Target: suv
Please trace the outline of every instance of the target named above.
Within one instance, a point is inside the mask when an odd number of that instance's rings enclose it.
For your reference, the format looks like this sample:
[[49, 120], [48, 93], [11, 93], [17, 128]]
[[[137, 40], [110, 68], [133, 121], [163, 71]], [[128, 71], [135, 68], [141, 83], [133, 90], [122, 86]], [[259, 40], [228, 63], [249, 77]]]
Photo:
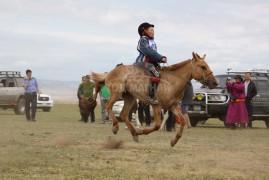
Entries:
[[[15, 71], [0, 71], [0, 108], [1, 108], [5, 110], [9, 108], [13, 108], [15, 113], [20, 115], [25, 114], [25, 107], [24, 88], [20, 86], [22, 85], [23, 78], [20, 73], [21, 72]], [[53, 105], [53, 101], [49, 95], [41, 94], [37, 101], [37, 107], [38, 109], [42, 109], [46, 112], [50, 111], [50, 110]]]
[[191, 104], [188, 112], [190, 117], [191, 125], [194, 126], [200, 121], [206, 122], [205, 121], [210, 118], [217, 118], [224, 122], [225, 127], [226, 126], [225, 121], [228, 107], [230, 99], [230, 94], [226, 90], [226, 82], [227, 78], [234, 78], [235, 75], [241, 75], [244, 77], [245, 72], [251, 72], [252, 75], [251, 80], [255, 83], [257, 90], [257, 95], [253, 99], [253, 120], [263, 120], [269, 129], [269, 70], [260, 70], [256, 69], [249, 71], [235, 71], [228, 69], [227, 73], [215, 76], [217, 80], [219, 85], [214, 89], [208, 89], [207, 87], [203, 86], [199, 89], [194, 90], [193, 103]]

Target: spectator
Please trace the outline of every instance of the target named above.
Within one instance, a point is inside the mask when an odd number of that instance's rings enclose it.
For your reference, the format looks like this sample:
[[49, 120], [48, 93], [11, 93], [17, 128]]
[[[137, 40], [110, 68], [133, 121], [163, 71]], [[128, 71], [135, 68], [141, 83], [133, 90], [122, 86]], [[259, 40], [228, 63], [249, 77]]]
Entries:
[[128, 117], [129, 121], [132, 122], [133, 117], [133, 113], [136, 118], [136, 113], [138, 109], [137, 101], [135, 101], [132, 107], [129, 112]]
[[[39, 95], [38, 84], [36, 79], [33, 77], [32, 76], [32, 71], [30, 70], [26, 70], [26, 76], [23, 80], [22, 85], [24, 87], [25, 91], [25, 109], [26, 117], [27, 121], [31, 121], [35, 122], [37, 120], [35, 119], [37, 104], [37, 92], [39, 97]], [[30, 108], [31, 110], [31, 115], [30, 112]], [[31, 103], [31, 107], [30, 105]]]
[[245, 83], [244, 81], [245, 87], [245, 93], [246, 97], [245, 100], [245, 104], [247, 109], [249, 121], [248, 126], [250, 128], [252, 128], [252, 120], [253, 112], [252, 99], [255, 95], [256, 97], [257, 92], [255, 84], [251, 81], [251, 74], [250, 72], [246, 72], [245, 75]]
[[[94, 84], [91, 82], [90, 81], [90, 77], [91, 76], [87, 75], [84, 80], [79, 86], [78, 91], [79, 97], [81, 98], [80, 102], [83, 98], [89, 100], [94, 98], [93, 95]], [[95, 118], [94, 109], [92, 109], [89, 113], [88, 110], [82, 109], [81, 109], [82, 114], [82, 118], [83, 122], [87, 123], [88, 121], [89, 116], [91, 116], [91, 123], [93, 123], [95, 122]]]
[[138, 118], [141, 124], [143, 124], [144, 121], [146, 124], [146, 126], [150, 126], [151, 122], [150, 111], [150, 105], [148, 104], [146, 104], [141, 101], [139, 101], [138, 104]]
[[[81, 98], [79, 94], [79, 92], [78, 90], [77, 95], [79, 102], [79, 106], [81, 117], [83, 116], [82, 113], [82, 107], [83, 109], [81, 102]], [[82, 84], [84, 81], [86, 76], [82, 76]], [[78, 121], [83, 121], [83, 118], [82, 118]]]
[[175, 119], [175, 115], [169, 110], [168, 111], [168, 116], [166, 122], [166, 131], [171, 132], [173, 129], [175, 132], [175, 121], [176, 123]]
[[107, 112], [105, 106], [108, 101], [110, 97], [110, 94], [107, 89], [105, 85], [103, 85], [100, 92], [101, 109], [101, 113], [102, 117], [101, 123], [104, 124], [105, 122], [105, 120], [109, 120], [109, 117]]
[[192, 102], [193, 98], [193, 87], [191, 82], [190, 81], [187, 85], [187, 88], [185, 90], [184, 95], [181, 101], [182, 114], [183, 114], [185, 120], [185, 124], [186, 128], [190, 128], [191, 126], [189, 117], [188, 112], [189, 107]]
[[230, 97], [231, 100], [229, 104], [227, 113], [226, 118], [226, 124], [232, 125], [231, 126], [232, 129], [236, 129], [236, 127], [235, 123], [240, 124], [241, 124], [241, 127], [245, 127], [245, 124], [248, 123], [248, 115], [245, 103], [245, 85], [244, 85], [242, 77], [240, 75], [236, 75], [235, 78], [235, 82], [230, 82], [227, 78], [227, 84], [226, 82], [227, 87], [227, 91], [231, 94]]

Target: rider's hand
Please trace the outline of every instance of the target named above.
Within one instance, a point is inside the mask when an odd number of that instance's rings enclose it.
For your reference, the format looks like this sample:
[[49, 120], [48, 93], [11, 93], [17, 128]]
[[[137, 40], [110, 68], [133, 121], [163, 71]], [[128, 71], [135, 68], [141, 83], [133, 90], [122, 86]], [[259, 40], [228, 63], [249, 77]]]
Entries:
[[162, 58], [161, 61], [161, 63], [167, 63], [167, 58]]

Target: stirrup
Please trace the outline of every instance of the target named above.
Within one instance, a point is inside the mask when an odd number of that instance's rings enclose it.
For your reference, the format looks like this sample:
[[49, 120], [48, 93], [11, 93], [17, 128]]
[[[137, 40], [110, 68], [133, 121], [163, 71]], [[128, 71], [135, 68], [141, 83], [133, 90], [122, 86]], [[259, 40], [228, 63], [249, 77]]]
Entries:
[[160, 102], [158, 100], [154, 98], [148, 97], [148, 100], [150, 104], [158, 104]]

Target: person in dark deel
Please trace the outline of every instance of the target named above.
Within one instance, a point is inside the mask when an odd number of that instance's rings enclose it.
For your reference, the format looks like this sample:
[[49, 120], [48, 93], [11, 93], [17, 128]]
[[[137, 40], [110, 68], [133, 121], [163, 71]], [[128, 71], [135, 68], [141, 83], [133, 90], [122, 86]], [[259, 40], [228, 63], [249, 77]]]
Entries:
[[151, 122], [150, 111], [150, 106], [151, 105], [145, 104], [141, 101], [139, 101], [138, 104], [138, 117], [141, 124], [143, 124], [144, 121], [146, 124], [146, 126], [150, 126]]
[[245, 88], [245, 93], [246, 97], [245, 98], [245, 102], [248, 114], [249, 122], [247, 126], [248, 128], [252, 128], [252, 119], [253, 113], [252, 98], [256, 96], [257, 92], [256, 86], [255, 85], [251, 80], [251, 74], [250, 72], [246, 72], [245, 75], [245, 82], [244, 80]]
[[[93, 95], [94, 88], [94, 84], [91, 82], [90, 81], [90, 77], [91, 76], [87, 75], [84, 80], [83, 83], [81, 83], [78, 89], [78, 93], [81, 99], [83, 100], [83, 98], [87, 99], [87, 100], [95, 97]], [[94, 109], [93, 109], [89, 112], [87, 112], [87, 110], [82, 111], [82, 118], [83, 122], [87, 123], [88, 121], [89, 115], [91, 118], [91, 123], [94, 123], [95, 121], [95, 116]]]

